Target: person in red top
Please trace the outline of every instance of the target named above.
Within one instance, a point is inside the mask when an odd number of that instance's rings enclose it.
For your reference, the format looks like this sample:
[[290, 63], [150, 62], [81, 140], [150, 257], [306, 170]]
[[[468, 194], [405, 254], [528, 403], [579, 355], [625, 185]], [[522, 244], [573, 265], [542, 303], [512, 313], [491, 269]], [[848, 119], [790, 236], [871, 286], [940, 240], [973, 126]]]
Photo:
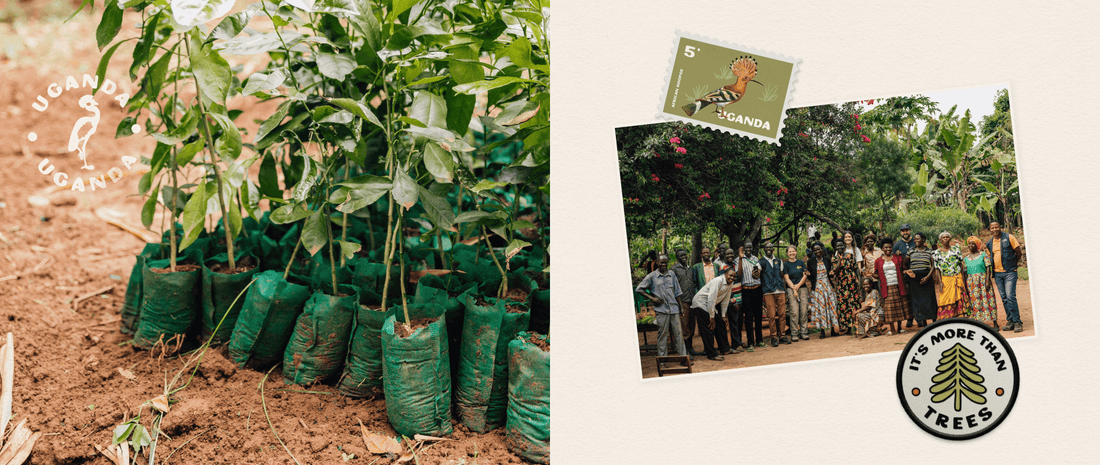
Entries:
[[880, 247], [883, 255], [875, 261], [875, 268], [879, 283], [880, 294], [883, 301], [884, 313], [884, 322], [890, 325], [892, 331], [887, 333], [887, 335], [904, 333], [901, 323], [911, 317], [911, 313], [908, 307], [908, 301], [905, 297], [907, 294], [902, 277], [904, 258], [893, 254], [893, 238], [886, 237], [881, 240]]

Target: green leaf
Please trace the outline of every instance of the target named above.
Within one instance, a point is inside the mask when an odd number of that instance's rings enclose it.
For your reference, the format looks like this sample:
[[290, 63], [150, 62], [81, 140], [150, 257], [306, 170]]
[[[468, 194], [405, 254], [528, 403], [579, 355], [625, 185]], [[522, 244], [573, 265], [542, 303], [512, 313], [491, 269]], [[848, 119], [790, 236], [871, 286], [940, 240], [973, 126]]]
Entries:
[[227, 168], [222, 174], [223, 180], [233, 189], [239, 189], [243, 184], [249, 169], [258, 157], [240, 158], [229, 164]]
[[265, 196], [281, 198], [284, 193], [278, 184], [278, 180], [275, 157], [270, 155], [265, 155], [260, 166], [258, 178], [260, 191]]
[[303, 162], [303, 168], [301, 177], [298, 182], [294, 187], [293, 192], [293, 197], [296, 201], [301, 202], [307, 198], [310, 190], [316, 185], [320, 177], [319, 169], [305, 150], [300, 151]]
[[186, 29], [189, 29], [219, 17], [226, 15], [232, 8], [235, 2], [234, 0], [171, 0], [171, 9], [174, 20]]
[[311, 256], [315, 254], [328, 243], [328, 232], [324, 217], [321, 211], [319, 210], [311, 213], [304, 223], [301, 235], [302, 244]]
[[436, 142], [446, 149], [450, 150], [465, 151], [472, 151], [474, 148], [450, 131], [439, 127], [431, 127], [425, 128], [409, 127], [404, 130], [416, 136], [420, 136]]
[[341, 253], [346, 259], [350, 259], [354, 258], [355, 253], [361, 249], [361, 244], [349, 241], [338, 240], [334, 240], [339, 246]]
[[518, 124], [524, 122], [522, 121], [513, 122], [519, 115], [527, 111], [532, 110], [538, 106], [532, 102], [528, 102], [526, 98], [505, 104], [502, 111], [496, 116], [495, 121], [496, 124], [503, 126], [507, 124]]
[[134, 421], [136, 418], [134, 420], [128, 421], [117, 426], [114, 428], [113, 432], [112, 447], [128, 440], [136, 424]]
[[150, 174], [154, 176], [156, 175], [169, 159], [172, 146], [171, 145], [158, 142], [154, 150], [150, 163]]
[[480, 81], [485, 79], [485, 71], [483, 66], [476, 62], [465, 61], [468, 60], [476, 60], [479, 54], [476, 44], [465, 44], [447, 49], [452, 53], [452, 57], [447, 60], [449, 72], [456, 84], [465, 84]]
[[539, 81], [508, 76], [504, 76], [491, 80], [484, 80], [453, 86], [455, 92], [463, 94], [476, 94], [512, 84], [521, 83], [541, 84]]
[[90, 12], [94, 12], [94, 0], [82, 0], [78, 7], [68, 18], [63, 21], [64, 24], [73, 19], [78, 13], [82, 11], [85, 6], [90, 6]]
[[412, 126], [423, 128], [427, 128], [427, 125], [421, 121], [413, 118], [403, 116], [396, 119], [403, 122], [404, 122]]
[[455, 220], [455, 214], [451, 205], [445, 197], [436, 195], [421, 186], [417, 186], [419, 190], [419, 196], [428, 218], [436, 227], [450, 231], [457, 231], [452, 225]]
[[511, 223], [509, 227], [514, 230], [523, 229], [532, 229], [536, 227], [534, 224], [529, 221], [525, 220], [518, 220]]
[[[282, 48], [282, 43], [279, 39], [279, 36], [274, 33], [255, 33], [248, 36], [236, 37], [226, 41], [214, 45], [213, 49], [228, 55], [254, 55], [274, 51]], [[301, 36], [296, 33], [283, 33], [283, 39], [288, 41], [288, 46], [290, 40]]]
[[200, 93], [204, 100], [210, 103], [216, 103], [224, 105], [232, 82], [232, 72], [227, 62], [215, 51], [211, 49], [210, 45], [200, 43], [196, 40], [192, 42], [190, 60], [191, 67], [199, 87]]
[[133, 60], [129, 69], [129, 74], [132, 81], [137, 81], [137, 71], [148, 62], [155, 37], [155, 33], [163, 13], [158, 13], [143, 24], [143, 31], [141, 36], [132, 53]]
[[545, 65], [539, 65], [534, 63], [531, 58], [532, 50], [531, 44], [528, 38], [519, 35], [506, 50], [507, 54], [514, 64], [523, 68], [528, 68], [537, 70], [545, 73], [549, 73], [549, 66]]
[[424, 158], [425, 164], [428, 170], [436, 179], [439, 182], [451, 183], [453, 179], [454, 166], [454, 162], [452, 154], [433, 142], [427, 142], [424, 148]]
[[419, 79], [413, 82], [406, 85], [407, 89], [415, 86], [431, 84], [432, 83], [437, 82], [448, 79], [451, 76], [447, 75], [440, 76], [435, 76]]
[[385, 128], [380, 121], [371, 111], [367, 106], [360, 102], [346, 98], [334, 98], [329, 100], [329, 102], [339, 107], [349, 111], [362, 119], [370, 122], [381, 128], [385, 129]]
[[451, 89], [446, 89], [444, 93], [445, 100], [447, 104], [447, 128], [462, 136], [466, 135], [469, 130], [469, 125], [476, 107], [476, 95], [457, 94]]
[[276, 89], [287, 79], [282, 70], [273, 70], [270, 75], [258, 72], [249, 77], [242, 93], [246, 95], [252, 95], [258, 92], [267, 92]]
[[338, 81], [344, 80], [345, 77], [355, 69], [357, 65], [353, 56], [347, 53], [330, 53], [322, 52], [317, 55], [317, 63], [319, 71], [325, 76]]
[[372, 4], [370, 0], [356, 0], [357, 10], [361, 13], [348, 19], [365, 38], [365, 44], [371, 49], [372, 53], [381, 49], [383, 45], [382, 31], [381, 26], [373, 12]]
[[418, 0], [392, 0], [392, 7], [385, 19], [386, 23], [391, 23], [398, 16], [411, 8], [416, 4]]
[[195, 190], [184, 209], [181, 219], [185, 235], [179, 246], [180, 251], [185, 249], [197, 240], [203, 228], [207, 207], [208, 195], [216, 189], [216, 186], [211, 183], [203, 183]]
[[228, 216], [228, 221], [230, 229], [230, 237], [234, 239], [239, 235], [242, 225], [241, 209], [238, 205], [236, 197], [230, 192], [228, 196], [228, 205], [225, 210], [225, 211]]
[[253, 144], [258, 142], [266, 136], [280, 124], [287, 115], [291, 101], [285, 101], [277, 108], [276, 112], [261, 124], [254, 138]]
[[[391, 189], [393, 184], [390, 180], [384, 177], [371, 175], [365, 175], [337, 184], [342, 187], [337, 191], [346, 190], [332, 203], [340, 203], [336, 210], [341, 212], [350, 213], [361, 209], [374, 203]], [[335, 192], [333, 197], [337, 197]]]
[[409, 116], [424, 123], [429, 127], [442, 128], [447, 128], [446, 119], [447, 106], [442, 96], [426, 91], [417, 91], [414, 97], [412, 105], [409, 111]]
[[115, 138], [127, 137], [134, 134], [132, 127], [137, 122], [136, 118], [132, 117], [126, 117], [121, 120], [116, 130]]
[[244, 10], [224, 18], [211, 32], [207, 39], [208, 42], [212, 39], [231, 40], [242, 32], [259, 9], [258, 3], [251, 5]]
[[239, 130], [231, 119], [226, 115], [218, 113], [210, 113], [210, 117], [214, 119], [222, 129], [222, 133], [215, 142], [215, 148], [220, 155], [229, 159], [235, 159], [239, 156], [242, 146], [241, 135]]
[[98, 83], [97, 87], [93, 90], [92, 95], [94, 95], [103, 85], [105, 81], [105, 73], [111, 58], [120, 45], [131, 39], [127, 39], [119, 42], [112, 46], [104, 53], [99, 62], [96, 73], [96, 82]]
[[147, 230], [151, 227], [154, 216], [158, 198], [160, 191], [160, 183], [153, 190], [143, 206], [141, 213], [141, 217], [142, 223]]
[[105, 46], [111, 42], [121, 29], [123, 17], [123, 10], [119, 8], [116, 1], [106, 0], [102, 17], [96, 31], [96, 38], [98, 47], [101, 51]]
[[531, 244], [525, 241], [517, 239], [513, 239], [508, 245], [505, 250], [505, 254], [509, 259], [521, 250], [526, 247], [532, 246]]
[[138, 188], [141, 195], [145, 195], [149, 190], [152, 186], [152, 179], [155, 173], [149, 172], [143, 175], [139, 180]]
[[475, 193], [479, 193], [486, 190], [490, 190], [507, 186], [509, 184], [506, 182], [500, 182], [484, 179], [478, 182], [471, 190], [475, 192]]
[[495, 225], [507, 219], [507, 214], [502, 212], [469, 211], [458, 214], [453, 223], [455, 224], [472, 223], [476, 223], [486, 225]]
[[418, 195], [418, 186], [415, 182], [404, 170], [396, 169], [393, 175], [393, 186], [392, 193], [394, 200], [407, 209], [409, 209], [416, 204]]
[[464, 163], [458, 163], [455, 167], [455, 177], [463, 188], [475, 192], [479, 192], [473, 189], [477, 186], [478, 180]]
[[186, 145], [177, 153], [176, 160], [177, 166], [182, 166], [188, 164], [194, 157], [197, 154], [205, 147], [205, 143], [201, 138]]
[[[169, 210], [173, 220], [181, 214], [188, 200], [188, 196], [181, 190], [177, 190], [171, 186], [166, 185], [161, 187], [161, 203]], [[175, 202], [174, 207], [173, 202]]]
[[303, 207], [303, 203], [296, 203], [294, 204], [286, 204], [272, 211], [269, 217], [272, 223], [281, 225], [295, 222], [310, 216], [310, 211]]
[[135, 448], [135, 454], [137, 454], [137, 449], [151, 445], [152, 438], [148, 433], [145, 427], [139, 424], [136, 424], [133, 429], [129, 442]]

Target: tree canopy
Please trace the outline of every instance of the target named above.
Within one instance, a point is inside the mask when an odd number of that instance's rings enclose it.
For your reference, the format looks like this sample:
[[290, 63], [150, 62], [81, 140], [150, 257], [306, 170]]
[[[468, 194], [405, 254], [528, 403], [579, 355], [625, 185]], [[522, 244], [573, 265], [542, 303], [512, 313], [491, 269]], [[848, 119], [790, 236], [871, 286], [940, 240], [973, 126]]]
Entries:
[[[826, 229], [862, 231], [894, 223], [908, 212], [924, 209], [954, 209], [964, 216], [978, 213], [987, 219], [1016, 217], [1019, 201], [1007, 90], [998, 93], [994, 113], [982, 119], [980, 127], [976, 127], [968, 111], [956, 115], [956, 108], [940, 113], [931, 99], [921, 95], [882, 99], [868, 112], [857, 102], [790, 109], [779, 146], [683, 123], [665, 123], [620, 128], [616, 131], [625, 214], [629, 235], [651, 237], [664, 228], [674, 235], [697, 235], [710, 224], [733, 244], [788, 238], [789, 243], [798, 240], [798, 230], [810, 223], [827, 225]], [[917, 130], [917, 121], [925, 122], [922, 132]]]

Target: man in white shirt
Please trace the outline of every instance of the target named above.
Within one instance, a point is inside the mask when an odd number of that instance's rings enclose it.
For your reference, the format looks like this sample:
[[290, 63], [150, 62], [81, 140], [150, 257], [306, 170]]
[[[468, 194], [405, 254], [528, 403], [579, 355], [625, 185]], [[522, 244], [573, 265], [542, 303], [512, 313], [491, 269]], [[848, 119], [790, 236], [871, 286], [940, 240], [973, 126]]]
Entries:
[[719, 354], [714, 345], [714, 330], [716, 326], [716, 318], [726, 318], [731, 295], [731, 289], [735, 279], [734, 277], [735, 269], [727, 268], [723, 274], [710, 281], [699, 290], [692, 299], [692, 311], [696, 313], [696, 319], [699, 323], [700, 334], [702, 339], [705, 353], [708, 359], [719, 361], [725, 360], [723, 356]]

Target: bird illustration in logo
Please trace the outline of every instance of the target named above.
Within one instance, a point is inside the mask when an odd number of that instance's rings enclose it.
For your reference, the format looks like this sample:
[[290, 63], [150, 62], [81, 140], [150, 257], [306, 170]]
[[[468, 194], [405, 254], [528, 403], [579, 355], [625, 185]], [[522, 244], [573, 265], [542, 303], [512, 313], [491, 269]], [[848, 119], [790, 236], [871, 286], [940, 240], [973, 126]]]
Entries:
[[90, 116], [86, 116], [77, 120], [71, 132], [68, 147], [69, 152], [77, 150], [79, 158], [85, 163], [81, 168], [91, 170], [95, 167], [87, 164], [86, 147], [88, 140], [95, 132], [100, 119], [100, 112], [92, 95], [84, 95], [79, 101], [79, 106], [92, 113]]
[[746, 93], [749, 81], [764, 85], [753, 79], [757, 73], [757, 63], [753, 57], [743, 56], [734, 60], [731, 64], [730, 69], [737, 78], [735, 83], [717, 89], [682, 107], [689, 118], [705, 107], [712, 104], [716, 105], [715, 112], [722, 110], [728, 105], [739, 101]]

